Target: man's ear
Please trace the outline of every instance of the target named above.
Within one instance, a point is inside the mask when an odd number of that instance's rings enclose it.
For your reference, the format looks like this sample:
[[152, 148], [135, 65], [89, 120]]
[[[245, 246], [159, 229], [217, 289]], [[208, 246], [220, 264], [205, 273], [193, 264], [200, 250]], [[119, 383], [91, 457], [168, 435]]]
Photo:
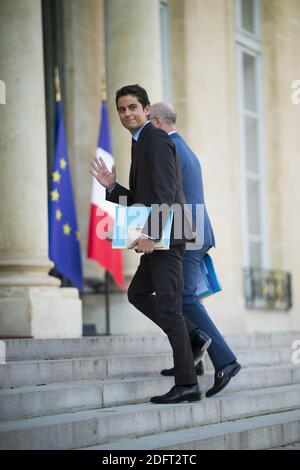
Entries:
[[149, 118], [150, 112], [150, 105], [146, 105], [144, 109], [144, 111], [147, 117]]
[[157, 116], [159, 117], [154, 118], [156, 119], [156, 127], [160, 128], [160, 129], [162, 128], [162, 124], [163, 122], [161, 118], [162, 117]]

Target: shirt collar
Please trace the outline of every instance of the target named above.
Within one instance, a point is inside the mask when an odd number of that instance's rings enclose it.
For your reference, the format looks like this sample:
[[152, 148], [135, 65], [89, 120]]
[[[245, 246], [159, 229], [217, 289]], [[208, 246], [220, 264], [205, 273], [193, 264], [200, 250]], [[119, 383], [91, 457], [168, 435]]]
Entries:
[[141, 127], [137, 128], [133, 135], [132, 134], [132, 138], [136, 141], [138, 141], [140, 134], [142, 130], [150, 121], [148, 119]]

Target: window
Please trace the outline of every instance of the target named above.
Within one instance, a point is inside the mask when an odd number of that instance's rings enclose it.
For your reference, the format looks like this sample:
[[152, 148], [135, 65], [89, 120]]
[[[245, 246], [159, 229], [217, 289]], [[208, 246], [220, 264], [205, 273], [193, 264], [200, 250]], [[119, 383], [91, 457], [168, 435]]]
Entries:
[[167, 102], [171, 102], [170, 88], [171, 90], [170, 83], [170, 78], [169, 55], [169, 37], [168, 4], [168, 0], [160, 0], [160, 24], [161, 46], [162, 68], [162, 80], [163, 100]]
[[251, 35], [258, 36], [260, 35], [260, 20], [259, 16], [260, 10], [260, 0], [236, 0], [237, 24], [237, 29], [244, 33]]
[[247, 31], [251, 33], [255, 34], [255, 3], [251, 0], [242, 0], [241, 5], [241, 22], [243, 30]]
[[239, 122], [242, 194], [243, 227], [244, 265], [248, 267], [262, 268], [266, 267], [267, 261], [266, 236], [266, 207], [264, 194], [265, 186], [263, 154], [263, 130], [261, 98], [261, 48], [259, 36], [259, 0], [236, 0], [237, 26], [237, 32], [236, 37], [237, 45], [238, 90], [239, 112]]

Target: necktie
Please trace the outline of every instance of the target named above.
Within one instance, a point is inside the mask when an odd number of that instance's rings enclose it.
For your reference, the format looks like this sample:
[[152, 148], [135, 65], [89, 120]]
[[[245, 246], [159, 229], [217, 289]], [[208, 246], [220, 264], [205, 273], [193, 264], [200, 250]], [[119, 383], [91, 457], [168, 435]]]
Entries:
[[131, 190], [132, 188], [135, 184], [136, 163], [137, 149], [136, 150], [137, 142], [137, 141], [132, 138], [131, 149], [131, 160], [130, 175], [129, 179], [130, 185]]
[[132, 163], [135, 163], [136, 157], [136, 150], [137, 142], [136, 140], [132, 138], [131, 151], [131, 157]]

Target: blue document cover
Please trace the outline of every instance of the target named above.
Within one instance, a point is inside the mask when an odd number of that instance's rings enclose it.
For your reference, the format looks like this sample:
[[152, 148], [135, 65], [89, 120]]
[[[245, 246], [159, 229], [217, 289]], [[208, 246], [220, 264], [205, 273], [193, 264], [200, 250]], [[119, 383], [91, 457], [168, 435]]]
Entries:
[[215, 270], [213, 262], [210, 256], [206, 254], [201, 263], [200, 268], [198, 272], [197, 283], [197, 289], [196, 294], [200, 300], [201, 299], [211, 295], [222, 290]]
[[[112, 248], [121, 249], [127, 249], [129, 245], [141, 235], [141, 232], [151, 212], [151, 207], [141, 206], [117, 206], [115, 220], [112, 244]], [[170, 211], [162, 232], [161, 240], [155, 242], [155, 249], [169, 249], [170, 243], [170, 238], [173, 216], [173, 211]]]

